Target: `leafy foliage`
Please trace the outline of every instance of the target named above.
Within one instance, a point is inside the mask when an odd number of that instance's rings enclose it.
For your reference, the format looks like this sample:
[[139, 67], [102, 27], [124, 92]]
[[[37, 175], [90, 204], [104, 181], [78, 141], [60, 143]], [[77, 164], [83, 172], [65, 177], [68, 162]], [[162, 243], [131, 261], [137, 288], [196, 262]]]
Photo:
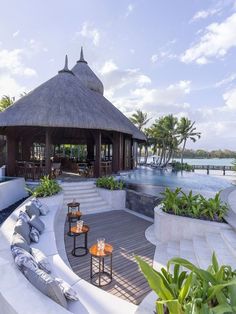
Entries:
[[49, 176], [45, 176], [41, 179], [40, 180], [40, 184], [33, 190], [29, 190], [30, 193], [36, 197], [43, 197], [52, 196], [60, 192], [61, 190], [61, 188], [56, 180], [50, 179]]
[[185, 163], [181, 164], [181, 162], [175, 161], [172, 162], [172, 167], [173, 171], [189, 171], [187, 172], [193, 171], [193, 167], [187, 163]]
[[227, 205], [222, 203], [220, 199], [220, 192], [216, 193], [215, 197], [207, 199], [200, 194], [193, 194], [191, 190], [188, 194], [183, 192], [181, 188], [176, 188], [173, 192], [167, 187], [164, 193], [162, 193], [164, 196], [162, 203], [163, 205], [163, 211], [173, 214], [178, 215], [185, 216], [189, 217], [221, 222], [226, 214], [228, 210]]
[[[158, 298], [156, 302], [156, 310], [158, 314], [180, 314], [184, 313], [189, 314], [209, 314], [232, 313], [236, 313], [236, 300], [235, 296], [236, 290], [236, 271], [229, 266], [225, 265], [220, 266], [214, 253], [213, 252], [211, 263], [207, 269], [205, 270], [199, 268], [187, 260], [180, 258], [172, 258], [167, 265], [167, 271], [163, 267], [160, 272], [155, 270], [138, 256], [136, 258], [143, 273], [148, 282], [151, 289], [157, 294]], [[170, 271], [171, 266], [173, 266], [173, 272]]]
[[4, 111], [7, 108], [14, 103], [14, 98], [9, 97], [11, 96], [5, 95], [0, 99], [0, 112]]
[[130, 118], [130, 121], [137, 126], [139, 130], [142, 130], [145, 125], [150, 121], [150, 117], [149, 119], [147, 113], [143, 112], [142, 111], [138, 109]]
[[123, 181], [119, 180], [115, 180], [114, 177], [110, 176], [111, 177], [101, 177], [97, 179], [96, 184], [97, 187], [104, 188], [110, 190], [120, 190], [124, 189], [125, 183]]

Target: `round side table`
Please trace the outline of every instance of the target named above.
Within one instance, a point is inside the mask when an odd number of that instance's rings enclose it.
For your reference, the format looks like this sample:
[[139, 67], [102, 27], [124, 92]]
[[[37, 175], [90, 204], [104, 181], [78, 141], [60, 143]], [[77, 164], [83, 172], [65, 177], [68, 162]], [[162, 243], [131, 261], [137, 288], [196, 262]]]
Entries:
[[68, 213], [67, 212], [67, 217], [69, 225], [69, 229], [67, 235], [69, 236], [73, 236], [73, 232], [72, 234], [71, 231], [70, 232], [72, 226], [71, 225], [72, 222], [75, 222], [81, 219], [82, 215], [83, 214], [79, 211], [72, 211]]
[[[77, 226], [73, 227], [71, 227], [70, 231], [74, 238], [73, 245], [73, 250], [71, 252], [72, 255], [76, 257], [86, 256], [84, 255], [88, 254], [88, 249], [87, 245], [88, 241], [87, 242], [88, 238], [89, 226], [84, 224], [81, 231], [78, 231]], [[76, 238], [81, 235], [84, 235], [84, 246], [76, 246]], [[79, 249], [81, 249], [85, 251], [85, 253], [80, 254], [76, 254], [76, 251]]]
[[78, 202], [71, 202], [67, 204], [68, 209], [68, 213], [74, 211], [79, 211], [80, 207], [80, 203]]
[[[89, 252], [91, 256], [90, 265], [90, 282], [96, 286], [100, 287], [108, 285], [112, 280], [112, 258], [113, 246], [109, 244], [105, 243], [105, 247], [103, 251], [102, 250], [98, 250], [98, 248], [97, 244], [94, 244], [91, 248], [90, 246]], [[104, 259], [107, 257], [111, 258], [110, 259], [110, 266], [106, 266], [107, 269], [108, 267], [108, 271], [105, 271], [104, 263]], [[108, 278], [104, 284], [100, 281], [104, 278]], [[94, 266], [98, 267], [98, 271], [94, 273]], [[95, 259], [95, 264], [94, 262]]]

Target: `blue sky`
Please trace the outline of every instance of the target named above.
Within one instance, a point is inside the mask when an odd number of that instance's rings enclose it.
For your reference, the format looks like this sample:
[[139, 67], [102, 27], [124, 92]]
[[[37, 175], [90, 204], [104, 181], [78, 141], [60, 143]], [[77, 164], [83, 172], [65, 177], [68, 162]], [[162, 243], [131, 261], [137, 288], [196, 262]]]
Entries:
[[0, 0], [1, 8], [0, 31], [0, 95], [6, 94], [17, 97], [24, 91], [28, 92], [57, 73], [63, 66], [65, 53], [69, 55], [69, 66], [73, 66], [79, 57], [80, 46], [83, 45], [85, 57], [91, 67], [103, 81], [105, 88], [105, 96], [129, 117], [137, 108], [146, 111], [153, 120], [164, 114], [174, 113], [177, 117], [186, 116], [195, 121], [198, 129], [202, 134], [202, 138], [195, 144], [188, 144], [189, 148], [215, 149], [220, 148], [236, 149], [236, 0], [148, 0], [127, 1], [89, 0], [85, 1], [71, 0], [30, 1], [26, 0]]

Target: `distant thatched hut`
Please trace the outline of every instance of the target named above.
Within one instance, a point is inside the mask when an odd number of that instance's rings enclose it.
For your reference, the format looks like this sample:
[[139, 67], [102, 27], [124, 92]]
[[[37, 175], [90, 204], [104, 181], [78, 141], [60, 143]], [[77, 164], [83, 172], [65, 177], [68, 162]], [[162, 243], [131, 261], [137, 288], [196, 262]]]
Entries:
[[44, 153], [46, 174], [51, 172], [50, 158], [54, 156], [52, 146], [64, 144], [83, 144], [87, 145], [88, 159], [94, 160], [94, 175], [97, 177], [101, 175], [101, 147], [105, 147], [108, 160], [112, 160], [112, 171], [115, 172], [126, 169], [131, 169], [135, 158], [135, 143], [146, 140], [145, 135], [141, 132], [114, 106], [103, 96], [103, 84], [97, 77], [89, 67], [83, 56], [82, 49], [80, 59], [71, 71], [68, 69], [67, 58], [64, 69], [58, 72], [58, 74], [35, 89], [20, 99], [0, 114], [0, 134], [7, 136], [7, 171], [10, 176], [16, 175], [16, 161], [30, 161], [30, 151], [35, 142], [44, 146]]

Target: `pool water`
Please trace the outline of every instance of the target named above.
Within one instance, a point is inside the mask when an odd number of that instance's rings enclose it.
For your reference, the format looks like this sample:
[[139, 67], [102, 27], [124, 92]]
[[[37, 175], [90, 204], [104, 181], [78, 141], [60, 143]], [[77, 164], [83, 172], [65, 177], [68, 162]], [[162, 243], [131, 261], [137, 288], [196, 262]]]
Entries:
[[10, 177], [2, 176], [4, 177], [0, 177], [0, 183], [8, 181], [15, 179], [16, 178]]
[[144, 186], [149, 185], [156, 187], [168, 187], [172, 188], [181, 187], [182, 189], [187, 191], [192, 190], [201, 193], [205, 194], [207, 192], [217, 192], [231, 186], [231, 181], [212, 176], [204, 174], [199, 174], [192, 172], [173, 172], [170, 170], [159, 170], [146, 167], [141, 167], [137, 169], [126, 175], [122, 176], [122, 178], [125, 182], [133, 184], [144, 185]]

